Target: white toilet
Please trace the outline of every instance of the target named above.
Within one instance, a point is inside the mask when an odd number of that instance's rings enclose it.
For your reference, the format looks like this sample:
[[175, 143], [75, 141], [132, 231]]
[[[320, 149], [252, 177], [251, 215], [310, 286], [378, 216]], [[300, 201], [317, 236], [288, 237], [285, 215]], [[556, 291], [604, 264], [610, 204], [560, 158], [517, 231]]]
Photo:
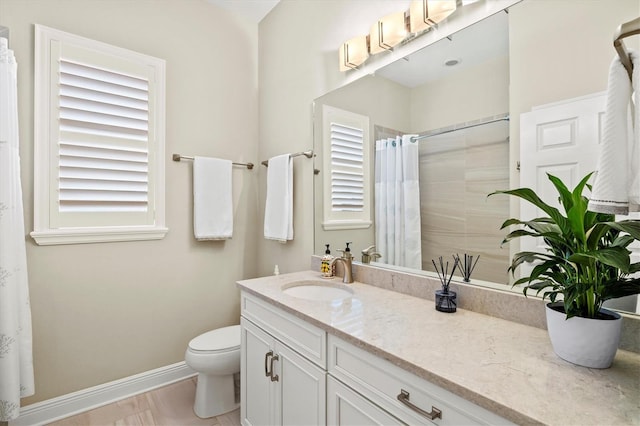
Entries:
[[207, 418], [219, 415], [237, 409], [240, 405], [235, 401], [234, 374], [240, 372], [240, 360], [241, 328], [240, 324], [207, 332], [196, 337], [189, 342], [185, 355], [185, 361], [187, 365], [198, 373], [194, 410], [196, 415], [201, 418]]

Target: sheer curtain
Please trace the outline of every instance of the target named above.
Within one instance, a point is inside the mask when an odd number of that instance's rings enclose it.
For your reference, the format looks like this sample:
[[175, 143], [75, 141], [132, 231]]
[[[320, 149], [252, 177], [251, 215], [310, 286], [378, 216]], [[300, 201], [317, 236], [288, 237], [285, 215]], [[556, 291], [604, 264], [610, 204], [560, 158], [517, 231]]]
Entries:
[[18, 417], [20, 409], [20, 398], [34, 394], [31, 317], [28, 290], [22, 196], [20, 177], [17, 96], [17, 64], [5, 38], [0, 38], [0, 421], [9, 421]]
[[411, 135], [405, 135], [394, 138], [384, 139], [376, 141], [375, 165], [375, 226], [377, 251], [381, 254], [380, 262], [405, 267], [421, 269], [421, 236], [418, 146], [418, 142], [411, 142]]

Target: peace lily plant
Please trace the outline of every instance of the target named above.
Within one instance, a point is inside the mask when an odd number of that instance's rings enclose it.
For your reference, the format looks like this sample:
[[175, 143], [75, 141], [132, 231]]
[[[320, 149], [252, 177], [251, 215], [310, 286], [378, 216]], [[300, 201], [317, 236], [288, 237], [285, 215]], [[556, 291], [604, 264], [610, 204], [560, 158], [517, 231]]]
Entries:
[[607, 368], [612, 364], [619, 342], [623, 318], [618, 313], [601, 308], [606, 300], [640, 293], [640, 278], [633, 276], [640, 268], [640, 262], [631, 263], [629, 245], [640, 238], [640, 220], [615, 220], [615, 215], [592, 212], [587, 209], [588, 200], [583, 193], [591, 174], [585, 176], [571, 192], [559, 178], [549, 174], [548, 178], [556, 188], [563, 212], [541, 200], [533, 190], [526, 188], [495, 192], [489, 195], [500, 194], [513, 195], [529, 202], [544, 212], [546, 216], [524, 221], [514, 218], [506, 220], [501, 229], [514, 225], [523, 226], [507, 234], [504, 243], [522, 237], [542, 238], [547, 246], [545, 252], [522, 251], [514, 255], [509, 270], [513, 275], [518, 267], [526, 262], [536, 262], [529, 276], [520, 278], [514, 282], [514, 286], [524, 285], [524, 295], [531, 289], [551, 301], [546, 308], [547, 328], [554, 351], [560, 357], [575, 364], [593, 368]]
[[530, 288], [538, 294], [544, 290], [543, 297], [555, 302], [561, 294], [567, 319], [573, 317], [598, 318], [603, 302], [607, 300], [640, 293], [640, 278], [632, 277], [633, 273], [640, 271], [640, 262], [631, 263], [628, 247], [634, 240], [640, 240], [640, 220], [616, 220], [614, 215], [587, 211], [588, 198], [583, 195], [584, 187], [591, 188], [587, 183], [593, 173], [589, 173], [571, 192], [559, 178], [548, 174], [548, 178], [556, 188], [564, 212], [543, 202], [533, 190], [526, 188], [493, 192], [516, 196], [533, 204], [548, 215], [525, 221], [513, 218], [504, 222], [501, 229], [514, 225], [525, 226], [508, 233], [503, 243], [522, 237], [542, 237], [548, 248], [544, 253], [528, 251], [518, 252], [513, 258], [509, 271], [515, 274], [515, 269], [526, 262], [537, 262], [530, 275], [514, 281], [514, 286], [524, 284], [525, 296]]

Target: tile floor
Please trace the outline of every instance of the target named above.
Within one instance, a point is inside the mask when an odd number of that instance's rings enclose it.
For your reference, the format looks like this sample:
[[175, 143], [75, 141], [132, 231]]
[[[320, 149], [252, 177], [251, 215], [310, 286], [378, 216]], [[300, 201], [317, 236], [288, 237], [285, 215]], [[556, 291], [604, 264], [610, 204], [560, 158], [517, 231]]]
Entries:
[[52, 426], [101, 426], [105, 425], [124, 426], [182, 426], [201, 425], [240, 426], [240, 409], [217, 417], [206, 419], [200, 419], [192, 412], [196, 386], [196, 376], [164, 387], [67, 418], [48, 424]]

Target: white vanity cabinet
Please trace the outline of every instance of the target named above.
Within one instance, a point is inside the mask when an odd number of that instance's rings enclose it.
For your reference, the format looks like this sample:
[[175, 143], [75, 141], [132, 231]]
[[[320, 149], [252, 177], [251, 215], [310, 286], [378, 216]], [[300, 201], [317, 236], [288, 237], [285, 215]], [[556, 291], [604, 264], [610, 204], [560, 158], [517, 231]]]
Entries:
[[[404, 424], [417, 425], [421, 424], [454, 425], [513, 425], [509, 421], [404, 370], [385, 360], [329, 334], [328, 343], [329, 352], [328, 361], [329, 383], [328, 402], [328, 424], [362, 424], [357, 419], [368, 424]], [[337, 386], [331, 381], [334, 377], [339, 382], [348, 386]]]
[[244, 426], [269, 425], [396, 425], [401, 424], [418, 425], [422, 424], [453, 425], [507, 425], [512, 423], [373, 354], [341, 339], [253, 295], [241, 292], [242, 317], [241, 388], [241, 421]]
[[326, 421], [326, 332], [259, 299], [243, 293], [242, 300], [241, 405], [241, 421], [243, 425], [324, 425]]

